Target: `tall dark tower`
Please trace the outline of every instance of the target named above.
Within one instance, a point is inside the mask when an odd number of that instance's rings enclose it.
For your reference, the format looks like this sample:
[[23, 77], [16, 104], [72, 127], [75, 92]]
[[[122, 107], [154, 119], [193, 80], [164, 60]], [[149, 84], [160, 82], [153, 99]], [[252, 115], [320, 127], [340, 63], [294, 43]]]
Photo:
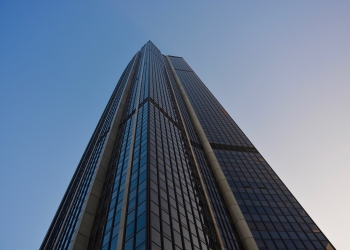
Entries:
[[248, 139], [182, 57], [164, 55], [149, 41], [132, 59], [124, 71], [91, 138], [46, 235], [40, 249], [72, 249], [76, 250], [95, 249], [111, 250], [148, 249], [270, 249], [335, 249]]

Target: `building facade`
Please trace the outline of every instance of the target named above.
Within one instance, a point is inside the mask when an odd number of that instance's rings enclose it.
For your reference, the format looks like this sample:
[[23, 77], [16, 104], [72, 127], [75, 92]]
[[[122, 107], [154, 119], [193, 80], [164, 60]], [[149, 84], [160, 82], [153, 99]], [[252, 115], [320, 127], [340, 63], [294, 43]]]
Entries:
[[149, 41], [131, 60], [124, 71], [90, 140], [46, 235], [40, 249], [100, 249], [107, 250], [138, 249], [307, 249], [335, 249], [238, 126], [182, 57], [164, 55]]

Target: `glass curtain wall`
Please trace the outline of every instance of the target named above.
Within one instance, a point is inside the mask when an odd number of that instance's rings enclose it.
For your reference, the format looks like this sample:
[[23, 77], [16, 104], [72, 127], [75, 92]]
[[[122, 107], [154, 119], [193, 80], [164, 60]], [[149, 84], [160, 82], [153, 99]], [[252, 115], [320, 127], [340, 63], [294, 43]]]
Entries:
[[260, 249], [325, 249], [331, 245], [325, 236], [265, 160], [222, 106], [186, 62], [183, 58], [175, 57], [169, 57], [183, 86], [218, 160], [221, 167], [238, 202], [246, 220]]
[[204, 249], [220, 249], [213, 225], [198, 177], [185, 135], [183, 125], [179, 119], [179, 114], [174, 102], [162, 55], [152, 43], [148, 42], [142, 49], [138, 67], [133, 80], [132, 86], [119, 130], [112, 158], [104, 185], [102, 197], [94, 223], [89, 245], [89, 249]]

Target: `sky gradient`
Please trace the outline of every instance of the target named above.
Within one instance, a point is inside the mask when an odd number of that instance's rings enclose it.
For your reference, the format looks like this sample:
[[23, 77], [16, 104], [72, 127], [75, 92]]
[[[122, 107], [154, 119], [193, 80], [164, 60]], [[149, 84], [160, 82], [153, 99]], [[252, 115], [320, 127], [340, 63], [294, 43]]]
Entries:
[[349, 229], [350, 215], [350, 1], [195, 1], [189, 2], [179, 1], [12, 1], [2, 0], [0, 4], [0, 155], [2, 160], [0, 166], [0, 250], [38, 249], [94, 129], [122, 72], [134, 54], [150, 39], [164, 54], [182, 56], [213, 93], [337, 249], [350, 249]]

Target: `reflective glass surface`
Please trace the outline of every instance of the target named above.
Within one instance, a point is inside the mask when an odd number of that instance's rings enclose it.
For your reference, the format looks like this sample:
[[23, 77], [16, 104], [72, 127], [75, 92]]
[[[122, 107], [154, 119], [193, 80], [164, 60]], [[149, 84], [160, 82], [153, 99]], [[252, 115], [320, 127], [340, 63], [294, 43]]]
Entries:
[[[118, 134], [113, 155], [103, 190], [103, 198], [100, 202], [92, 233], [90, 238], [89, 249], [115, 249], [122, 239], [122, 249], [219, 249], [217, 238], [198, 178], [193, 161], [193, 156], [188, 154], [189, 146], [185, 139], [184, 128], [179, 119], [179, 112], [174, 104], [174, 97], [170, 88], [170, 82], [167, 75], [162, 54], [152, 43], [147, 43], [141, 51], [142, 53], [122, 121]], [[129, 180], [127, 173], [129, 164], [131, 169]], [[125, 185], [129, 185], [127, 194], [125, 194]], [[120, 231], [124, 231], [124, 235], [120, 237]], [[135, 125], [135, 133], [132, 132]], [[132, 159], [131, 165], [128, 159]]]
[[246, 220], [260, 249], [326, 249], [330, 244], [328, 240], [301, 206], [265, 160], [217, 100], [199, 78], [182, 58], [176, 57], [170, 57], [176, 71], [212, 147], [221, 167], [238, 202]]
[[[116, 112], [120, 113], [117, 130], [114, 134], [106, 175], [101, 181], [98, 197], [95, 206], [95, 213], [91, 214], [92, 227], [91, 232], [86, 232], [88, 240], [88, 249], [118, 250], [123, 249], [220, 249], [220, 238], [225, 249], [244, 249], [217, 184], [203, 148], [195, 130], [166, 57], [149, 41], [130, 62], [123, 73], [93, 134], [42, 244], [41, 249], [71, 249], [81, 221], [82, 216], [91, 188], [94, 184], [94, 178], [104, 153]], [[260, 249], [333, 249], [328, 240], [301, 206], [258, 151], [182, 57], [169, 56], [171, 62], [191, 103], [253, 235]], [[117, 110], [123, 97], [123, 109]]]
[[122, 75], [108, 103], [88, 145], [78, 166], [53, 220], [41, 246], [41, 249], [51, 249], [55, 248], [60, 249], [67, 249], [72, 240], [73, 234], [77, 228], [77, 224], [80, 218], [82, 209], [85, 202], [87, 193], [92, 184], [91, 181], [96, 169], [96, 167], [101, 155], [101, 151], [105, 144], [105, 139], [109, 132], [114, 115], [118, 106], [135, 59], [135, 56], [129, 63]]

